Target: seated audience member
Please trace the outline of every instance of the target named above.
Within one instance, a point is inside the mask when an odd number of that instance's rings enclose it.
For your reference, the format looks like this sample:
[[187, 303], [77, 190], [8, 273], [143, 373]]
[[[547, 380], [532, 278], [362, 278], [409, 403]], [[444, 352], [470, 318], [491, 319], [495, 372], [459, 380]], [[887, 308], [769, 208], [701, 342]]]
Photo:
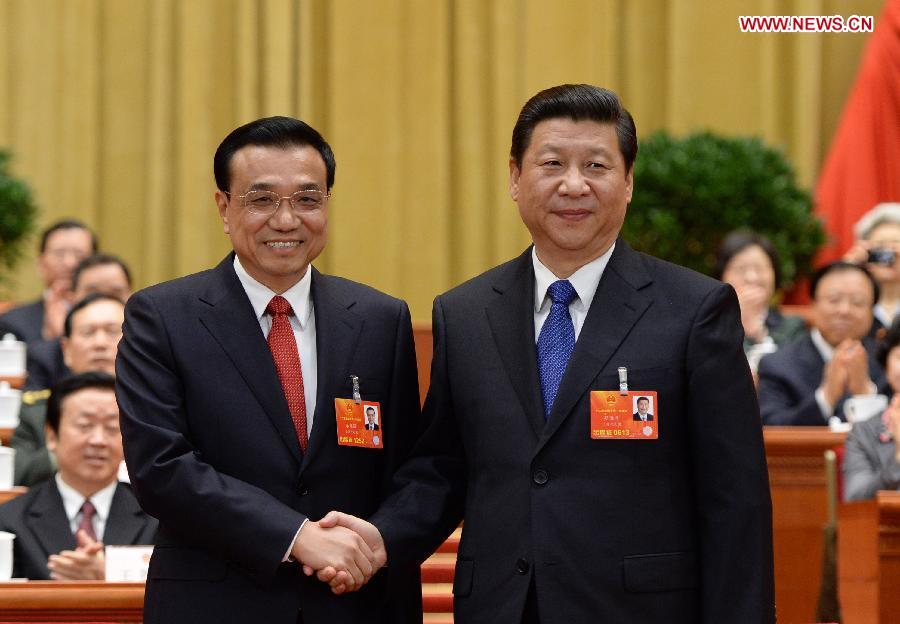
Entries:
[[[73, 373], [83, 373], [89, 371], [101, 371], [113, 376], [118, 344], [122, 332], [121, 327], [124, 320], [124, 304], [117, 298], [101, 294], [92, 294], [79, 301], [67, 315], [64, 325], [64, 335], [61, 344], [66, 364]], [[19, 416], [20, 420], [9, 445], [16, 449], [15, 464], [15, 484], [29, 486], [44, 480], [55, 470], [54, 456], [48, 452], [44, 439], [44, 419], [49, 391], [25, 393]]]
[[762, 359], [759, 366], [759, 396], [762, 421], [764, 425], [827, 425], [832, 415], [844, 420], [843, 403], [848, 396], [875, 394], [883, 383], [883, 372], [873, 357], [875, 343], [867, 334], [872, 322], [872, 307], [878, 296], [878, 285], [864, 267], [846, 262], [834, 262], [819, 269], [811, 280], [810, 291], [812, 299], [813, 327], [806, 335]]
[[37, 265], [44, 287], [42, 297], [36, 301], [14, 308], [0, 316], [0, 336], [6, 333], [12, 333], [20, 340], [30, 343], [44, 339], [49, 340], [58, 338], [62, 332], [63, 321], [72, 303], [71, 287], [73, 270], [80, 261], [97, 250], [97, 242], [93, 232], [82, 223], [74, 220], [62, 220], [48, 227], [41, 236]]
[[800, 317], [783, 315], [775, 304], [776, 289], [780, 286], [780, 262], [775, 248], [767, 238], [749, 230], [736, 230], [725, 236], [717, 251], [714, 276], [734, 287], [739, 300], [742, 324], [745, 332], [744, 350], [755, 374], [761, 356], [769, 353], [803, 335], [806, 329], [804, 321]]
[[157, 522], [141, 510], [129, 486], [118, 482], [116, 476], [123, 454], [113, 376], [105, 373], [92, 372], [68, 377], [55, 386], [47, 405], [46, 431], [47, 443], [58, 459], [58, 471], [46, 481], [30, 489], [27, 493], [0, 506], [0, 530], [14, 533], [13, 576], [37, 580], [104, 580], [104, 544], [125, 545], [152, 544], [157, 530]]
[[900, 311], [900, 203], [883, 203], [876, 206], [862, 217], [853, 228], [857, 241], [844, 256], [844, 260], [865, 265], [879, 285], [880, 295], [874, 308], [873, 336], [878, 330], [889, 328]]
[[[73, 301], [77, 302], [90, 294], [100, 293], [125, 301], [131, 295], [131, 276], [127, 265], [118, 257], [108, 254], [95, 254], [80, 261], [72, 276], [73, 292]], [[60, 339], [37, 341], [28, 345], [26, 390], [44, 390], [63, 377], [72, 374], [64, 360]]]
[[897, 319], [879, 343], [877, 351], [877, 358], [886, 371], [888, 391], [892, 398], [888, 407], [883, 414], [855, 423], [845, 442], [845, 452], [842, 469], [844, 478], [844, 501], [873, 499], [877, 490], [900, 489], [900, 455], [896, 441], [900, 433], [900, 319]]

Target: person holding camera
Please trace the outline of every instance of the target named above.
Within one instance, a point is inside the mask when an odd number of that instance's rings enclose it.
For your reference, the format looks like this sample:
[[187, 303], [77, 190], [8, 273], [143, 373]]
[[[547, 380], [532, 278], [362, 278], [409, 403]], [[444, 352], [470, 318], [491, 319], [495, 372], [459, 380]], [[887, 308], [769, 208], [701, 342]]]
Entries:
[[853, 228], [857, 240], [844, 256], [845, 261], [863, 265], [869, 270], [879, 284], [880, 296], [873, 309], [874, 319], [870, 333], [873, 337], [881, 331], [889, 327], [900, 312], [900, 203], [879, 203], [861, 218]]

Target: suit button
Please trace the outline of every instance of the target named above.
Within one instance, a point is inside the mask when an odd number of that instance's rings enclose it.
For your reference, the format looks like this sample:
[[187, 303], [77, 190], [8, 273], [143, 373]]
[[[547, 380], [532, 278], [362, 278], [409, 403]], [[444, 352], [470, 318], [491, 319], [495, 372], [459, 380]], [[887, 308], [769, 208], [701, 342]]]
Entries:
[[538, 485], [542, 485], [546, 484], [549, 480], [549, 475], [547, 471], [542, 469], [534, 472], [533, 477], [533, 482]]
[[299, 492], [301, 496], [306, 496], [310, 493], [308, 489], [305, 485], [301, 483], [299, 486]]
[[528, 573], [530, 568], [530, 564], [528, 560], [524, 558], [519, 558], [516, 563], [516, 572], [521, 575], [524, 575]]

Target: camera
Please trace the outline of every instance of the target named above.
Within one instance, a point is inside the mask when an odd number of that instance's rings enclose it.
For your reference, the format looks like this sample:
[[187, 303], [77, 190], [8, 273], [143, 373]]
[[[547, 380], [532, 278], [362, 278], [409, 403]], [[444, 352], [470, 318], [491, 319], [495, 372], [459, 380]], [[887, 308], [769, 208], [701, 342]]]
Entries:
[[893, 249], [885, 248], [875, 248], [868, 251], [868, 263], [877, 264], [885, 266], [892, 266], [896, 259], [896, 253]]

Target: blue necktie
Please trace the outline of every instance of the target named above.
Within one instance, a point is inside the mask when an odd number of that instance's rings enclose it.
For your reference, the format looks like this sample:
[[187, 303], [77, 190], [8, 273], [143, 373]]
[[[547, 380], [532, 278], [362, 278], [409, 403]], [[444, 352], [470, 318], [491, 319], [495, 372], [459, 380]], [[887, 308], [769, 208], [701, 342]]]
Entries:
[[537, 356], [541, 387], [545, 413], [545, 418], [549, 418], [562, 378], [575, 345], [575, 337], [574, 326], [569, 311], [569, 305], [578, 295], [568, 280], [559, 280], [550, 285], [547, 292], [552, 301], [550, 312], [541, 329], [537, 344]]

